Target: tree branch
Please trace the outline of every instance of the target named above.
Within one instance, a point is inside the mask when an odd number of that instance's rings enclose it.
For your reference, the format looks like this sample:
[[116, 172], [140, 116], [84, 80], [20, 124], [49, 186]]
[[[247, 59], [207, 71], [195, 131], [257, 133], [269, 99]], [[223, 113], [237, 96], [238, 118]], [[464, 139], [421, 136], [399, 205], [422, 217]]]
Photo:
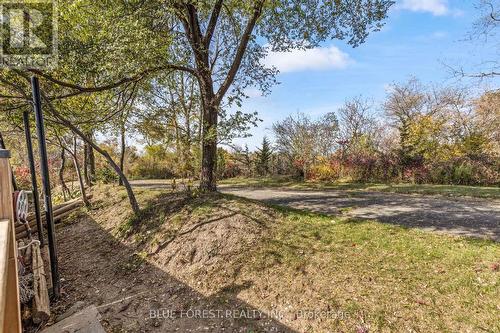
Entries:
[[77, 91], [52, 98], [53, 99], [61, 99], [74, 96], [83, 93], [91, 93], [114, 89], [124, 84], [138, 81], [150, 74], [160, 71], [169, 69], [185, 71], [197, 77], [197, 72], [192, 68], [187, 66], [170, 64], [164, 66], [156, 67], [145, 70], [131, 77], [126, 77], [116, 82], [101, 86], [95, 87], [86, 87], [61, 80], [54, 77], [37, 69], [28, 69], [28, 71], [41, 77], [57, 85], [75, 90]]
[[255, 4], [254, 11], [252, 16], [247, 23], [236, 53], [235, 58], [232, 64], [224, 81], [216, 94], [215, 98], [216, 104], [219, 104], [229, 88], [233, 82], [241, 64], [244, 55], [250, 39], [254, 28], [259, 17], [261, 16], [262, 10], [265, 0], [260, 0]]
[[210, 18], [205, 36], [203, 39], [203, 42], [207, 50], [209, 48], [217, 23], [221, 10], [223, 6], [223, 0], [217, 0], [214, 7], [212, 12]]

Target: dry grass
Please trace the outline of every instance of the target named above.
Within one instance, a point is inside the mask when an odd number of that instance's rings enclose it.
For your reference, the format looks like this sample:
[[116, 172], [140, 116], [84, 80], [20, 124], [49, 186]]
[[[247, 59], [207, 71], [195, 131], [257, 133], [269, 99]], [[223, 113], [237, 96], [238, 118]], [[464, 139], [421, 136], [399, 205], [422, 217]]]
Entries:
[[[139, 218], [127, 219], [129, 213], [126, 197], [121, 189], [107, 187], [97, 190], [94, 197], [101, 205], [95, 215], [99, 223], [157, 266], [204, 294], [228, 292], [256, 308], [280, 317], [280, 321], [299, 332], [355, 331], [384, 332], [499, 332], [498, 314], [500, 310], [500, 247], [498, 243], [445, 236], [373, 222], [351, 220], [268, 206], [255, 202], [225, 195], [211, 195], [191, 196], [146, 190], [137, 191], [144, 210]], [[316, 318], [309, 319], [301, 317], [301, 311], [316, 311]], [[138, 229], [131, 228], [134, 222], [140, 223]]]

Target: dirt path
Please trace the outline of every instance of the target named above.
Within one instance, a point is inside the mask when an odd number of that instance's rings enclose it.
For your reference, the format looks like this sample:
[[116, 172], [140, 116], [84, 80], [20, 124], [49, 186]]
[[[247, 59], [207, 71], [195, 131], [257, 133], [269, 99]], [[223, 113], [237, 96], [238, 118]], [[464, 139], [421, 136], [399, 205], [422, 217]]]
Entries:
[[376, 219], [382, 222], [410, 227], [414, 227], [456, 235], [486, 238], [500, 241], [500, 201], [470, 198], [459, 198], [449, 199], [443, 197], [374, 192], [325, 190], [321, 191], [309, 190], [269, 189], [221, 186], [220, 190], [224, 193], [232, 194], [273, 204], [289, 206], [289, 207], [336, 215], [340, 213], [347, 217], [358, 218]]

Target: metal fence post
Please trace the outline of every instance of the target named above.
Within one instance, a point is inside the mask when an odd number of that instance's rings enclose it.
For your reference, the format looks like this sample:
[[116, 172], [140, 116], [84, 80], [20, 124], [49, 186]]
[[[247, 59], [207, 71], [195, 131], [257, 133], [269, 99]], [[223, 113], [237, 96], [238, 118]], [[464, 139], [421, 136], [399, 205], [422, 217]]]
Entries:
[[60, 295], [60, 282], [58, 268], [58, 262], [57, 249], [55, 235], [55, 225], [54, 225], [49, 172], [47, 152], [42, 108], [41, 103], [41, 96], [40, 92], [39, 81], [37, 77], [33, 76], [31, 80], [36, 123], [39, 144], [40, 158], [41, 172], [44, 196], [46, 222], [47, 224], [47, 236], [49, 251], [52, 281], [53, 291], [53, 296], [56, 300]]

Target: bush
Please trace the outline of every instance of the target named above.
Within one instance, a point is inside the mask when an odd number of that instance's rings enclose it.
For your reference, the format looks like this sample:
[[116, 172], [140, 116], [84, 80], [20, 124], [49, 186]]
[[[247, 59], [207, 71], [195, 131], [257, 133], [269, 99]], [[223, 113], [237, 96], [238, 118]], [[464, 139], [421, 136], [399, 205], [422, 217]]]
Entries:
[[138, 163], [131, 169], [131, 175], [133, 178], [144, 179], [169, 179], [174, 178], [177, 176], [170, 167], [156, 163]]
[[500, 182], [500, 164], [498, 159], [490, 158], [484, 156], [475, 160], [468, 157], [459, 157], [444, 161], [432, 162], [425, 166], [427, 172], [422, 182], [440, 184], [469, 185], [498, 185]]
[[[242, 175], [242, 171], [240, 167], [237, 164], [232, 162], [233, 161], [228, 161], [222, 166], [223, 168], [222, 172], [219, 175], [220, 179], [232, 178], [241, 176]], [[218, 168], [222, 168], [219, 166], [218, 164]]]
[[338, 160], [334, 160], [328, 161], [322, 158], [319, 163], [313, 165], [310, 171], [310, 174], [308, 178], [316, 180], [327, 181], [332, 181], [336, 180], [340, 177], [341, 165]]
[[14, 174], [17, 184], [18, 185], [20, 189], [29, 189], [32, 187], [30, 169], [27, 167], [21, 166], [19, 166], [13, 169]]
[[97, 180], [105, 184], [109, 184], [112, 183], [117, 182], [119, 178], [115, 171], [109, 167], [107, 166], [103, 166], [105, 167], [98, 168], [96, 171], [96, 176]]

